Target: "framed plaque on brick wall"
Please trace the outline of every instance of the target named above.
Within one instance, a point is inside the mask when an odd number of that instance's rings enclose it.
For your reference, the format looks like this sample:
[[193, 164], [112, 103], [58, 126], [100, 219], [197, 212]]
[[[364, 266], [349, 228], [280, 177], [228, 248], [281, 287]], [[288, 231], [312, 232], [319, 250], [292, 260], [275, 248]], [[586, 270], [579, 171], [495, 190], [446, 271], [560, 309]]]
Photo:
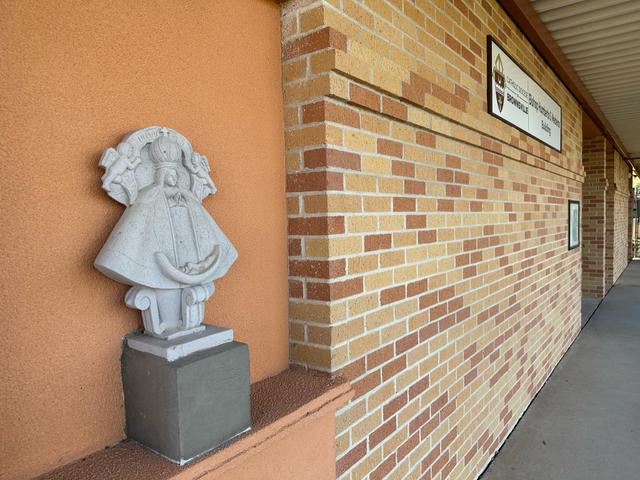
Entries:
[[575, 248], [580, 245], [580, 201], [570, 200], [568, 202], [568, 249], [570, 250]]

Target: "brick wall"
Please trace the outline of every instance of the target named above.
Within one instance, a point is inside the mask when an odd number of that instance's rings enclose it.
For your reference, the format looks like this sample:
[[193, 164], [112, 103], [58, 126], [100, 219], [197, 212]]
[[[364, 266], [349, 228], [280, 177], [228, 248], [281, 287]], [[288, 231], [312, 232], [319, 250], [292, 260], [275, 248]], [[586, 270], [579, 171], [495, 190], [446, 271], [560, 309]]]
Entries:
[[629, 197], [628, 214], [628, 247], [627, 256], [629, 263], [634, 257], [634, 229], [633, 206], [634, 202], [633, 177], [630, 177], [628, 180]]
[[581, 210], [582, 214], [582, 292], [585, 296], [602, 298], [605, 293], [605, 278], [606, 208], [607, 185], [606, 170], [606, 140], [603, 135], [593, 138], [584, 139], [582, 152], [585, 175], [585, 181], [583, 185]]
[[[580, 249], [567, 251], [567, 200], [581, 198], [581, 113], [578, 105], [495, 2], [291, 0], [282, 5], [283, 67], [289, 234], [290, 319], [291, 363], [345, 375], [352, 381], [357, 397], [339, 413], [336, 420], [337, 468], [340, 478], [475, 478], [480, 473], [577, 334], [580, 324]], [[563, 151], [558, 153], [486, 114], [486, 34], [493, 34], [563, 107]]]
[[628, 175], [630, 171], [628, 166], [617, 151], [609, 144], [607, 150], [607, 167], [606, 172], [609, 187], [606, 194], [607, 211], [606, 244], [606, 269], [605, 280], [607, 287], [611, 286], [618, 278], [627, 265], [628, 261], [628, 246], [629, 198], [630, 192]]

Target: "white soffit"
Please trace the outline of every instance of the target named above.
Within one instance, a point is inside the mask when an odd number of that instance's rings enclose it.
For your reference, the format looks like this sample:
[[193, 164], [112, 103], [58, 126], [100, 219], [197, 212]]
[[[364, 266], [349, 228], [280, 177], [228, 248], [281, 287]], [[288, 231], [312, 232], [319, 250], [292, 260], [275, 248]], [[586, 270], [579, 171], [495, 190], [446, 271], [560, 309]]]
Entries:
[[632, 158], [640, 158], [640, 0], [530, 0], [533, 7], [614, 129]]

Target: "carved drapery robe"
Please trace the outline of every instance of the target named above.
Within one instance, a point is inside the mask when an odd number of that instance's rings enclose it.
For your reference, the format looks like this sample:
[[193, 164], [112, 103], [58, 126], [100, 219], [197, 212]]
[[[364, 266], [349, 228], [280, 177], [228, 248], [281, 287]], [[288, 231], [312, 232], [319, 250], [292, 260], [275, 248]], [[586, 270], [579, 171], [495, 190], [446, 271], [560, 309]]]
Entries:
[[189, 263], [201, 263], [217, 249], [218, 257], [214, 267], [208, 273], [206, 280], [192, 283], [203, 283], [222, 277], [237, 258], [237, 252], [226, 236], [193, 194], [187, 190], [159, 186], [154, 184], [140, 192], [135, 203], [126, 210], [116, 225], [95, 261], [96, 268], [110, 278], [126, 284], [165, 289], [181, 288], [189, 283], [169, 277], [162, 271], [158, 253], [162, 253], [175, 269], [179, 270]]

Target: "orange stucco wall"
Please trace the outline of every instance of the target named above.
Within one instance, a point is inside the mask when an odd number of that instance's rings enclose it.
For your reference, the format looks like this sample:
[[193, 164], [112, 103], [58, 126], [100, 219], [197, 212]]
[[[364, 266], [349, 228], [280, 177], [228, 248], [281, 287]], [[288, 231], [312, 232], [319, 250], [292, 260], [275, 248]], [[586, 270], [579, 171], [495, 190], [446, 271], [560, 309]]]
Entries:
[[119, 360], [122, 336], [139, 325], [139, 314], [123, 306], [125, 288], [97, 273], [91, 263], [124, 208], [101, 192], [98, 159], [102, 150], [117, 143], [125, 133], [151, 124], [165, 124], [188, 136], [197, 150], [209, 157], [219, 193], [203, 202], [241, 253], [230, 273], [216, 284], [217, 290], [207, 307], [207, 322], [234, 327], [236, 338], [250, 344], [252, 381], [275, 373], [287, 367], [287, 275], [279, 16], [278, 4], [269, 0], [135, 1], [85, 1], [47, 2], [2, 0], [0, 22], [0, 143], [2, 182], [1, 289], [2, 413], [1, 478], [27, 478], [120, 440], [125, 434]]
[[293, 479], [316, 480], [332, 480], [336, 479], [335, 444], [335, 411], [331, 410], [323, 416], [305, 422], [276, 440], [268, 442], [266, 447], [253, 453], [242, 456], [241, 465], [197, 477], [201, 480], [278, 480]]

